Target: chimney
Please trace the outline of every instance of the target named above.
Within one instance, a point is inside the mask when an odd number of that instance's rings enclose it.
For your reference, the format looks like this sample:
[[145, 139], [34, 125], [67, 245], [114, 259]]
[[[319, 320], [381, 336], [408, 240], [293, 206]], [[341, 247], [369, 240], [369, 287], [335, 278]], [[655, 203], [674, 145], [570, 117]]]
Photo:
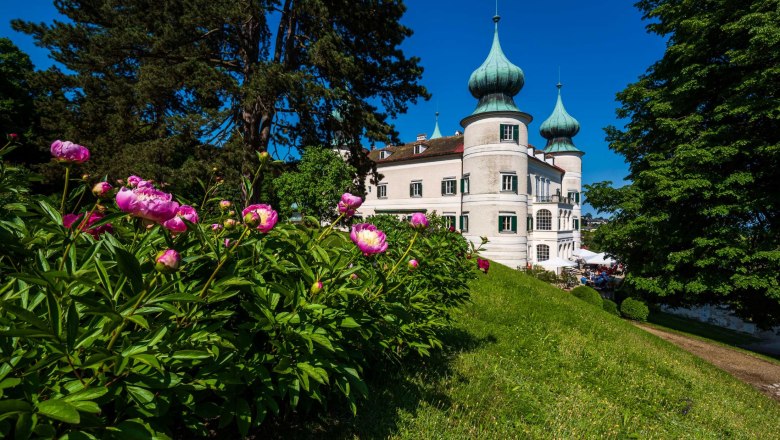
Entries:
[[417, 135], [417, 141], [425, 141], [426, 139], [426, 134], [424, 133]]

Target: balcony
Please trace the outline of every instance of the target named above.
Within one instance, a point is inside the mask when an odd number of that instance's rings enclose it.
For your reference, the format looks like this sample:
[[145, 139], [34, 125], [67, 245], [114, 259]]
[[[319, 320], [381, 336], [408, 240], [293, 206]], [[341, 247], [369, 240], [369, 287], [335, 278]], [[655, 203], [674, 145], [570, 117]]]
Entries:
[[555, 194], [556, 195], [542, 196], [535, 196], [535, 203], [544, 203], [561, 204], [574, 205], [575, 203], [574, 198], [566, 197], [561, 195]]

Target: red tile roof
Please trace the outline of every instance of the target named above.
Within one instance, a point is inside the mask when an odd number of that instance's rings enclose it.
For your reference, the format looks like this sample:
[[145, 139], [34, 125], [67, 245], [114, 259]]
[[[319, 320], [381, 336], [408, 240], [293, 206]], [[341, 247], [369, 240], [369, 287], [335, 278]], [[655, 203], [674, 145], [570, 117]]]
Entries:
[[[382, 149], [374, 150], [369, 153], [369, 157], [378, 164], [392, 163], [400, 161], [452, 155], [462, 156], [463, 150], [463, 135], [452, 136], [413, 142], [398, 146], [389, 146]], [[426, 150], [419, 154], [414, 154], [414, 148], [417, 145], [424, 145]], [[379, 159], [381, 151], [388, 151], [392, 153], [389, 157], [383, 159]]]

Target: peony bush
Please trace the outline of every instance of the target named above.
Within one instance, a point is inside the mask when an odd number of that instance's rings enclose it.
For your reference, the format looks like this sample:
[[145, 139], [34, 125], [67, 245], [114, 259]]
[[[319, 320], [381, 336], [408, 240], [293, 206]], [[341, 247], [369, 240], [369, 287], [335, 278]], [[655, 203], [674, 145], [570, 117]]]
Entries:
[[[439, 333], [449, 325], [449, 311], [468, 300], [467, 282], [476, 275], [476, 249], [436, 220], [417, 213], [411, 223], [384, 216], [353, 225], [346, 233], [310, 220], [300, 225], [285, 223], [267, 203], [242, 206], [239, 201], [205, 199], [199, 206], [180, 199], [140, 176], [128, 176], [121, 187], [81, 180], [70, 192], [70, 170], [90, 158], [87, 147], [57, 140], [50, 151], [65, 169], [66, 186], [59, 200], [28, 193], [20, 174], [4, 164], [0, 171], [0, 201], [15, 200], [0, 207], [0, 336], [0, 436], [15, 438], [184, 438], [198, 436], [245, 437], [271, 415], [324, 404], [333, 399], [345, 399], [355, 412], [357, 401], [368, 393], [362, 378], [365, 370], [388, 358], [407, 359], [441, 347]], [[338, 206], [341, 222], [349, 222], [363, 200], [346, 193]], [[269, 165], [268, 157], [260, 157], [259, 175]], [[251, 182], [243, 182], [247, 200], [252, 200]], [[0, 159], [14, 147], [13, 140], [0, 151]]]

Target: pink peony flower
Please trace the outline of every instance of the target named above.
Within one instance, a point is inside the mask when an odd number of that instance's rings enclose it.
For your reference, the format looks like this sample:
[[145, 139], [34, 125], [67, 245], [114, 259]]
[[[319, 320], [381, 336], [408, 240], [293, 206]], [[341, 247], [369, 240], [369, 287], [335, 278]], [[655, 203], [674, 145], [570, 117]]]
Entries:
[[86, 147], [67, 141], [56, 140], [51, 146], [50, 150], [53, 157], [60, 162], [67, 163], [75, 163], [80, 164], [89, 160], [90, 156], [90, 152]]
[[489, 261], [485, 259], [477, 258], [477, 265], [478, 269], [484, 271], [487, 275], [490, 265]]
[[9, 134], [8, 135], [8, 139], [13, 142], [18, 140], [19, 136], [17, 133], [11, 133]]
[[242, 215], [246, 224], [251, 227], [256, 227], [260, 232], [265, 233], [269, 232], [274, 227], [278, 220], [278, 214], [270, 205], [262, 204], [254, 204], [249, 206], [242, 211]]
[[155, 269], [160, 272], [165, 273], [171, 273], [175, 272], [179, 269], [181, 258], [178, 252], [172, 249], [168, 249], [158, 253], [155, 259]]
[[448, 228], [449, 232], [455, 232], [456, 230], [457, 229], [453, 226], [451, 226]]
[[310, 293], [314, 295], [315, 294], [319, 293], [323, 288], [323, 283], [319, 280], [315, 281], [310, 288]]
[[410, 220], [410, 224], [413, 228], [418, 229], [423, 229], [428, 227], [429, 222], [425, 214], [420, 212], [416, 212], [418, 213], [413, 213]]
[[384, 232], [378, 229], [373, 225], [365, 223], [359, 223], [361, 224], [354, 225], [350, 234], [351, 239], [366, 256], [373, 254], [383, 253], [387, 248], [386, 237]]
[[103, 198], [108, 197], [110, 192], [114, 188], [109, 183], [104, 181], [105, 182], [99, 182], [93, 186], [92, 191], [93, 195], [98, 198]]
[[231, 202], [227, 200], [222, 200], [219, 202], [219, 206], [222, 211], [226, 210], [232, 206], [232, 202]]
[[184, 220], [185, 220], [191, 223], [197, 223], [199, 219], [197, 212], [194, 208], [188, 205], [181, 205], [173, 218], [168, 220], [163, 223], [164, 227], [176, 233], [181, 233], [187, 231], [187, 226]]
[[345, 193], [341, 196], [341, 200], [338, 202], [338, 211], [348, 217], [352, 217], [357, 209], [361, 206], [363, 202], [362, 198], [353, 195], [349, 193]]
[[133, 189], [123, 188], [116, 194], [116, 202], [120, 209], [136, 217], [142, 218], [156, 222], [161, 223], [174, 217], [177, 213], [179, 208], [179, 204], [172, 200], [172, 195], [149, 187], [139, 187]]
[[[93, 238], [98, 239], [101, 234], [113, 232], [113, 226], [109, 223], [104, 224], [96, 227], [90, 227], [95, 223], [104, 217], [102, 214], [96, 212], [92, 212], [87, 222], [83, 221], [77, 227], [81, 229], [93, 236]], [[72, 228], [75, 223], [80, 220], [83, 214], [71, 214], [63, 215], [63, 226], [68, 229]]]

